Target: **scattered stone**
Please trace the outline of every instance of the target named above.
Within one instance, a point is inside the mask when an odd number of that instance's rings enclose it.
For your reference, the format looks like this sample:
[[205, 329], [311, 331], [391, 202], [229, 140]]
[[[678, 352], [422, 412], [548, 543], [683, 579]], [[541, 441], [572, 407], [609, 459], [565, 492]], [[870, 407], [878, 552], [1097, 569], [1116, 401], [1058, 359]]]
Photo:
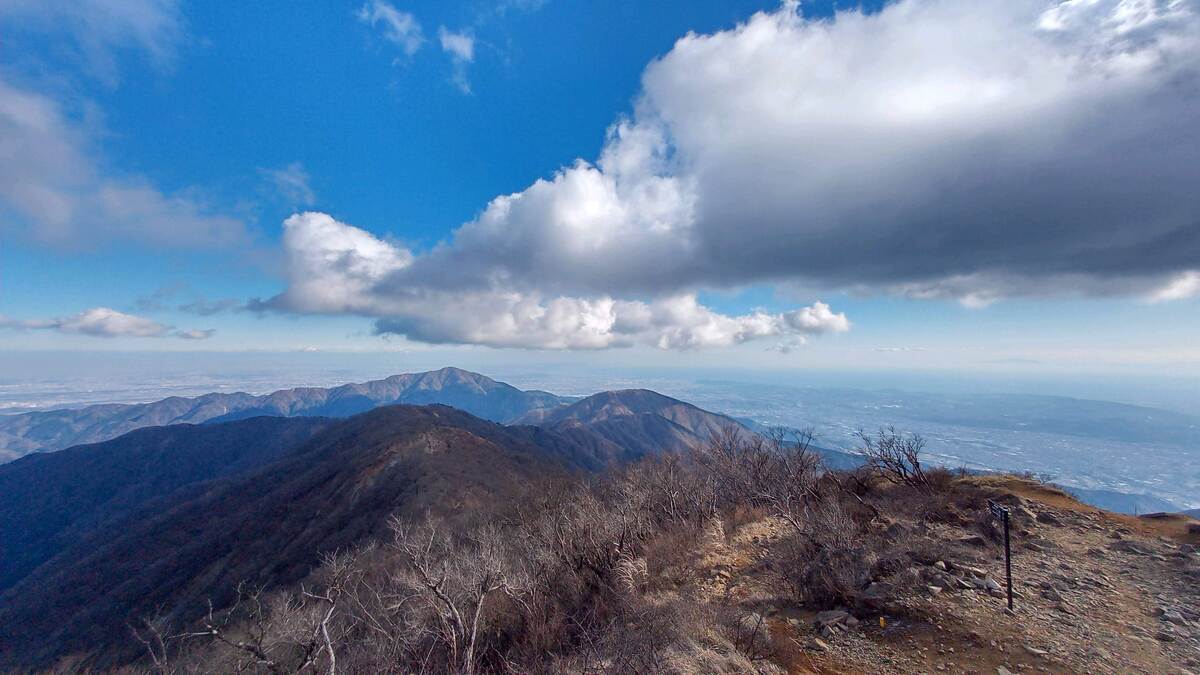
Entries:
[[1048, 511], [1044, 511], [1037, 514], [1036, 518], [1037, 522], [1046, 524], [1057, 525], [1061, 524], [1061, 520], [1054, 514]]
[[1023, 506], [1018, 506], [1012, 509], [1012, 515], [1016, 516], [1019, 519], [1027, 521], [1034, 521], [1037, 519], [1037, 515], [1027, 507]]
[[1004, 666], [997, 666], [996, 671], [996, 675], [1015, 675]]
[[987, 540], [979, 535], [967, 535], [969, 536], [961, 537], [958, 541], [959, 543], [970, 546], [981, 547], [986, 546]]
[[1185, 620], [1181, 613], [1175, 610], [1166, 610], [1161, 615], [1162, 620], [1178, 624], [1184, 624]]
[[849, 615], [849, 613], [843, 610], [834, 609], [821, 612], [817, 614], [815, 620], [817, 625], [821, 627], [825, 627], [838, 624], [844, 622]]
[[986, 572], [977, 568], [960, 564], [954, 564], [954, 570], [962, 572], [970, 576], [977, 577], [982, 577], [986, 576]]
[[943, 590], [941, 586], [931, 585], [926, 587], [931, 595], [935, 596], [940, 594]]
[[1033, 647], [1029, 645], [1025, 645], [1025, 650], [1032, 655], [1037, 656], [1044, 656], [1048, 655], [1048, 651]]
[[895, 588], [890, 584], [885, 582], [872, 582], [864, 591], [861, 597], [864, 603], [869, 607], [877, 609], [883, 609], [893, 596]]
[[943, 561], [939, 560], [933, 563], [933, 567], [939, 570], [944, 572], [948, 570], [946, 563]]
[[987, 576], [983, 581], [985, 588], [990, 591], [1000, 591], [1001, 587], [998, 582], [993, 579]]
[[1168, 642], [1173, 642], [1177, 639], [1173, 634], [1167, 631], [1158, 631], [1155, 636], [1159, 641]]
[[1115, 542], [1109, 545], [1109, 549], [1140, 555], [1147, 556], [1151, 555], [1151, 551], [1130, 540], [1123, 539]]
[[810, 640], [809, 645], [812, 650], [820, 652], [829, 652], [829, 645], [819, 638], [814, 637]]

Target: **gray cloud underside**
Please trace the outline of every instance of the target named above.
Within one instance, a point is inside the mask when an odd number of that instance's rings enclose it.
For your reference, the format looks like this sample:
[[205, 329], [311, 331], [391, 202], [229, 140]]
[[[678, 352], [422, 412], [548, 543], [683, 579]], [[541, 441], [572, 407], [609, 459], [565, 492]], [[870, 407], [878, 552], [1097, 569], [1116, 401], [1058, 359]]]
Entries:
[[[793, 2], [715, 35], [688, 35], [646, 69], [633, 114], [613, 125], [596, 162], [579, 161], [515, 194], [498, 197], [436, 249], [420, 255], [319, 213], [296, 214], [284, 227], [289, 288], [260, 306], [288, 311], [357, 314], [378, 318], [378, 329], [428, 341], [563, 348], [596, 348], [646, 342], [665, 347], [722, 345], [763, 337], [789, 338], [848, 329], [850, 321], [821, 303], [789, 312], [724, 316], [698, 304], [696, 292], [758, 284], [954, 299], [978, 307], [1004, 297], [1073, 294], [1132, 296], [1167, 302], [1200, 294], [1200, 88], [1200, 20], [1196, 0], [923, 0], [902, 0], [872, 15], [844, 11], [831, 21], [807, 21]], [[804, 311], [823, 318], [809, 326], [792, 321]]]
[[435, 280], [442, 287], [470, 287], [498, 283], [558, 293], [665, 293], [693, 287], [786, 281], [943, 297], [997, 296], [1068, 292], [1110, 294], [1149, 293], [1200, 267], [1200, 42], [1195, 2], [936, 1], [895, 3], [876, 15], [841, 13], [836, 21], [806, 22], [791, 8], [757, 15], [739, 28], [711, 35], [689, 35], [647, 69], [634, 116], [615, 125], [597, 164], [580, 162], [518, 194], [498, 198], [446, 245], [393, 276], [396, 289]]

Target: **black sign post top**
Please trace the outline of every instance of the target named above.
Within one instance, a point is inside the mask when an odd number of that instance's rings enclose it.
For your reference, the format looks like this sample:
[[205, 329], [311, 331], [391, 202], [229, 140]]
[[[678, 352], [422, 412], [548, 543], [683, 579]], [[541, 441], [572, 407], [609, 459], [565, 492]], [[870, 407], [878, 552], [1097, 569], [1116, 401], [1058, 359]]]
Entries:
[[1013, 591], [1010, 534], [1010, 510], [992, 500], [988, 500], [987, 503], [992, 516], [1001, 521], [1003, 525], [1004, 535], [1005, 561], [1007, 589], [1007, 603], [1009, 611], [1013, 610]]

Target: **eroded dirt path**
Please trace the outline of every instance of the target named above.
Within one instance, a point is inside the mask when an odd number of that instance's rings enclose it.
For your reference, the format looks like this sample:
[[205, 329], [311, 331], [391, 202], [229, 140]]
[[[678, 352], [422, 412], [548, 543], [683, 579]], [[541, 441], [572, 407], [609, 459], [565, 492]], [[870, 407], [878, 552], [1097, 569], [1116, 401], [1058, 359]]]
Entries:
[[771, 661], [791, 673], [896, 673], [929, 672], [963, 673], [1046, 672], [1097, 673], [1200, 673], [1200, 539], [1173, 522], [1158, 523], [1106, 513], [1017, 481], [1009, 492], [1014, 511], [1014, 574], [1017, 610], [1009, 613], [996, 583], [1004, 584], [1002, 549], [986, 540], [963, 546], [973, 532], [966, 526], [937, 525], [927, 532], [938, 541], [951, 542], [940, 560], [909, 572], [921, 580], [897, 591], [882, 610], [851, 608], [848, 618], [825, 627], [815, 623], [815, 613], [798, 609], [786, 598], [779, 598], [779, 580], [770, 578], [769, 548], [787, 533], [784, 524], [770, 517], [747, 523], [727, 532], [714, 520], [697, 546], [695, 594], [706, 601], [739, 607], [766, 617], [773, 649]]

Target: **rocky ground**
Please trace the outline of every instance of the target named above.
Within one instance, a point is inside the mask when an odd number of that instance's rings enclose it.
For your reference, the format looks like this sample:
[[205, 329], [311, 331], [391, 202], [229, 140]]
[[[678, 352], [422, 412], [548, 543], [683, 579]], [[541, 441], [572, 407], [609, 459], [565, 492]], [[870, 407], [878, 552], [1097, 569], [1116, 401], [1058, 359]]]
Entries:
[[697, 545], [695, 584], [685, 592], [745, 613], [745, 625], [762, 624], [770, 644], [763, 652], [763, 671], [778, 668], [790, 673], [1018, 673], [1027, 672], [1114, 673], [1200, 673], [1200, 533], [1194, 521], [1178, 516], [1128, 517], [1097, 510], [1036, 482], [1006, 477], [968, 478], [1012, 510], [1014, 611], [1005, 607], [1003, 547], [980, 535], [973, 520], [955, 524], [894, 521], [887, 526], [888, 536], [929, 539], [940, 546], [907, 568], [871, 584], [857, 605], [813, 613], [781, 597], [772, 572], [772, 545], [787, 532], [782, 523], [766, 517], [730, 527], [715, 522]]

